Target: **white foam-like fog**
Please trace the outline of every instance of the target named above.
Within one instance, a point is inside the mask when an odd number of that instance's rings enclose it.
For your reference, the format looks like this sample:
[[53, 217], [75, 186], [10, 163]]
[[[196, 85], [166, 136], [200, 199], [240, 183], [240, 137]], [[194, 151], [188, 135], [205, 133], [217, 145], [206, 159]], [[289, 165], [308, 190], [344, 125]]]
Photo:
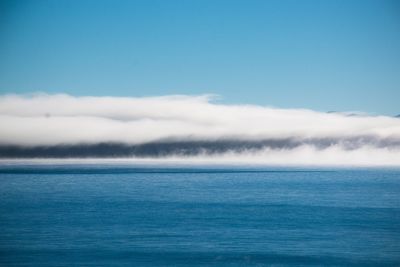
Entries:
[[[186, 141], [201, 141], [218, 142], [222, 140], [296, 140], [301, 143], [293, 147], [267, 147], [261, 145], [258, 149], [235, 149], [213, 154], [201, 153], [184, 157], [180, 155], [168, 155], [169, 158], [238, 162], [244, 161], [271, 164], [317, 164], [392, 165], [400, 165], [400, 119], [387, 116], [356, 115], [345, 113], [326, 113], [303, 109], [283, 109], [252, 105], [232, 105], [220, 104], [209, 96], [169, 96], [136, 98], [130, 97], [78, 97], [61, 94], [53, 95], [38, 94], [34, 95], [5, 95], [0, 97], [0, 144], [25, 147], [111, 143], [121, 143], [129, 145], [139, 145], [163, 140]], [[313, 143], [326, 139], [334, 140], [332, 144], [322, 147]]]

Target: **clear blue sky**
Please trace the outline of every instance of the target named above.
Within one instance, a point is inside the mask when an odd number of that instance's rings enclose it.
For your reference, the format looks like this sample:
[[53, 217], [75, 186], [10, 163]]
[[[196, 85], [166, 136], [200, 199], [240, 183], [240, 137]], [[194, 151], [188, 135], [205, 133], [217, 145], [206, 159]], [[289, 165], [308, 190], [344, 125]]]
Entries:
[[382, 114], [395, 115], [400, 113], [400, 1], [369, 0], [295, 1], [252, 1], [184, 0], [106, 1], [64, 0], [50, 1], [13, 1], [0, 1], [0, 93], [23, 93], [39, 91], [51, 93], [61, 92], [78, 95], [146, 96], [151, 95], [212, 93], [221, 95], [223, 103], [240, 103], [270, 105], [287, 108], [309, 108], [324, 111], [356, 110]]

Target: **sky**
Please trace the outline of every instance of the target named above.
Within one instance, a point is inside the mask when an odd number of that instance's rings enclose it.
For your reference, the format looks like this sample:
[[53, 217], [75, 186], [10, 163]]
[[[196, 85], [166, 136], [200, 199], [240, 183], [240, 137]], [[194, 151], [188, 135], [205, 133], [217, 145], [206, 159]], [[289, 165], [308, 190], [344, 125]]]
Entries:
[[250, 104], [283, 108], [305, 108], [320, 111], [361, 111], [373, 114], [395, 115], [400, 114], [400, 1], [369, 0], [295, 1], [284, 0], [276, 1], [237, 1], [233, 0], [165, 1], [110, 1], [99, 0], [17, 1], [1, 0], [0, 5], [0, 94], [43, 92], [52, 94], [63, 93], [75, 96], [119, 96], [134, 97], [172, 95], [178, 94], [187, 95], [215, 94], [220, 96], [219, 103], [228, 104]]

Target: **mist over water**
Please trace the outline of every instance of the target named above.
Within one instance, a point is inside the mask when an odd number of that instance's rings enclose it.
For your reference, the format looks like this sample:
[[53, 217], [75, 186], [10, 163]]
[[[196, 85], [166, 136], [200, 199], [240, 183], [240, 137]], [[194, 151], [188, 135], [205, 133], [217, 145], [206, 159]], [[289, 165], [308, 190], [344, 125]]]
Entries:
[[66, 95], [58, 95], [37, 94], [35, 95], [5, 95], [0, 97], [0, 124], [7, 126], [0, 129], [0, 158], [113, 158], [207, 160], [222, 162], [257, 162], [267, 164], [346, 165], [381, 165], [400, 166], [400, 119], [386, 116], [376, 116], [360, 113], [327, 113], [301, 109], [282, 109], [251, 105], [226, 105], [215, 102], [211, 96], [168, 96], [135, 98], [131, 97], [77, 97]]
[[228, 0], [82, 1], [63, 0], [27, 1], [0, 0], [0, 267], [296, 267], [303, 266], [400, 267], [400, 1], [390, 0], [323, 1], [319, 0], [247, 1]]

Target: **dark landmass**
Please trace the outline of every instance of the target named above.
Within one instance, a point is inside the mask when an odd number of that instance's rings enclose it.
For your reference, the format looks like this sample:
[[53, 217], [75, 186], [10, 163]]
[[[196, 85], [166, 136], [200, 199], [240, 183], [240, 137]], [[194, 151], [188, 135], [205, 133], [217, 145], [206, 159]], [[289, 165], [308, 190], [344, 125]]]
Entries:
[[348, 150], [356, 149], [366, 145], [381, 148], [385, 147], [388, 148], [400, 147], [400, 139], [388, 138], [384, 139], [371, 136], [358, 136], [360, 137], [338, 138], [320, 138], [308, 139], [292, 138], [257, 140], [241, 140], [237, 139], [215, 140], [205, 140], [201, 141], [197, 140], [167, 140], [157, 141], [141, 144], [108, 143], [86, 144], [67, 144], [47, 146], [30, 146], [10, 145], [4, 144], [0, 145], [0, 158], [98, 158], [121, 157], [153, 157], [157, 158], [176, 155], [181, 156], [210, 155], [221, 154], [229, 152], [255, 152], [262, 149], [289, 150], [304, 145], [308, 145], [320, 149], [324, 149], [336, 145]]

